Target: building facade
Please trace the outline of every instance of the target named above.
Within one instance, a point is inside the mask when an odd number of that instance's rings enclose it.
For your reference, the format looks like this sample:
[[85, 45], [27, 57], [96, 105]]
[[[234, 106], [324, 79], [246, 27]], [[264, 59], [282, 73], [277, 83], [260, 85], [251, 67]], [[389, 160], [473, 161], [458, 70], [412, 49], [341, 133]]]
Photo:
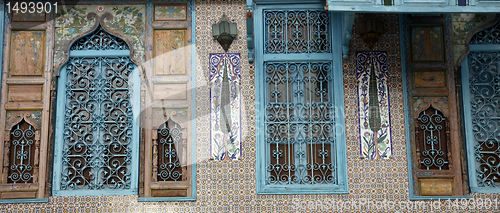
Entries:
[[500, 207], [500, 146], [498, 114], [500, 52], [500, 20], [498, 2], [488, 1], [373, 1], [359, 2], [317, 1], [176, 1], [83, 1], [28, 3], [2, 1], [3, 44], [0, 107], [0, 166], [0, 212], [42, 211], [200, 212], [360, 212], [389, 211], [498, 212]]

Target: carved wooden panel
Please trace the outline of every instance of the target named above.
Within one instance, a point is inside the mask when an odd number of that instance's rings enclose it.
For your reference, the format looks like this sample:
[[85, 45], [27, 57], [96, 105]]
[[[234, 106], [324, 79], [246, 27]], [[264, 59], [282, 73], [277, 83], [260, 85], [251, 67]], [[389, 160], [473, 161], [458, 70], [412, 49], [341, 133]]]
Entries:
[[155, 4], [154, 9], [154, 20], [157, 21], [179, 21], [186, 20], [188, 15], [187, 12], [188, 12], [187, 7], [187, 3], [170, 3], [166, 4]]
[[9, 69], [10, 76], [42, 76], [44, 72], [44, 57], [45, 31], [12, 31], [11, 36], [10, 48], [11, 52], [10, 54]]
[[25, 12], [27, 13], [16, 12], [12, 12], [12, 22], [45, 22], [46, 20], [46, 14], [45, 12], [39, 13], [37, 12], [33, 13]]
[[413, 74], [412, 84], [414, 88], [444, 88], [446, 85], [446, 73], [445, 69], [440, 71], [414, 71]]
[[443, 25], [425, 25], [421, 26], [417, 25], [417, 26], [410, 26], [411, 49], [410, 47], [411, 53], [410, 57], [412, 62], [442, 62], [445, 60], [445, 56], [444, 39], [443, 41], [444, 34]]
[[171, 83], [169, 84], [165, 83], [161, 83], [163, 84], [157, 83], [159, 84], [154, 84], [153, 88], [154, 92], [153, 91], [154, 100], [158, 101], [159, 100], [186, 100], [187, 98], [187, 85], [185, 84], [181, 84]]
[[11, 102], [15, 102], [32, 101], [37, 102], [42, 101], [43, 87], [43, 85], [35, 85], [25, 84], [23, 85], [8, 85], [8, 101]]
[[419, 187], [421, 191], [420, 195], [425, 196], [449, 196], [453, 195], [453, 179], [419, 179]]
[[154, 54], [155, 74], [159, 75], [186, 74], [187, 63], [186, 48], [186, 29], [172, 29], [170, 30], [154, 30], [154, 50]]

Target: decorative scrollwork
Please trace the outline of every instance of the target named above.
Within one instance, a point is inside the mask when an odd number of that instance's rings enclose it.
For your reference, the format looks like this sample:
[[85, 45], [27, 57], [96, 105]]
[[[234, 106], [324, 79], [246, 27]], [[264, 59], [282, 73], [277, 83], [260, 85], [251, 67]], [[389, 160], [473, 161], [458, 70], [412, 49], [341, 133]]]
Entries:
[[475, 143], [474, 150], [477, 167], [476, 174], [479, 187], [500, 187], [500, 173], [499, 169], [500, 165], [500, 84], [499, 86], [500, 78], [500, 52], [470, 52], [467, 59], [469, 68], [470, 84], [470, 94], [472, 129]]
[[24, 120], [14, 126], [11, 131], [11, 142], [9, 162], [9, 170], [8, 183], [33, 183], [34, 170], [35, 158], [35, 130], [33, 126], [29, 124]]
[[[132, 152], [131, 148], [133, 119], [131, 98], [132, 94], [130, 81], [131, 75], [136, 66], [129, 57], [101, 57], [97, 56], [93, 58], [84, 58], [70, 57], [66, 65], [66, 74], [67, 80], [66, 84], [63, 143], [62, 158], [61, 190], [73, 190], [85, 188], [89, 190], [114, 189], [131, 189]], [[128, 49], [125, 42], [106, 32], [99, 26], [92, 34], [80, 40], [86, 42], [77, 42], [70, 48], [74, 50], [90, 49], [99, 50], [109, 49], [120, 50]]]
[[305, 10], [296, 11], [294, 10], [278, 11], [264, 11], [265, 27], [267, 31], [265, 35], [265, 53], [330, 53], [331, 51], [329, 23], [329, 14], [327, 11]]
[[104, 30], [100, 24], [95, 31], [90, 34], [80, 38], [74, 42], [70, 48], [70, 50], [130, 50], [126, 42], [122, 39], [109, 33]]
[[267, 97], [265, 120], [266, 132], [266, 141], [270, 150], [267, 162], [267, 184], [275, 185], [280, 184], [336, 184], [335, 167], [335, 162], [332, 150], [334, 146], [334, 106], [331, 98], [332, 74], [332, 64], [328, 62], [305, 62], [303, 63], [265, 63]]
[[471, 39], [469, 44], [473, 45], [478, 44], [500, 44], [500, 21], [498, 22], [492, 26], [480, 31], [473, 35]]
[[161, 180], [166, 181], [177, 181], [181, 179], [182, 175], [182, 169], [178, 153], [182, 147], [183, 144], [181, 127], [176, 123], [170, 120], [166, 121], [158, 131], [158, 141], [159, 139], [158, 148], [159, 153], [158, 160], [158, 176]]
[[431, 107], [426, 110], [421, 112], [418, 118], [419, 128], [420, 130], [416, 131], [417, 136], [418, 150], [421, 151], [420, 158], [421, 168], [429, 170], [432, 169], [449, 169], [448, 154], [448, 140], [446, 133], [447, 129], [446, 120], [443, 114], [439, 111]]

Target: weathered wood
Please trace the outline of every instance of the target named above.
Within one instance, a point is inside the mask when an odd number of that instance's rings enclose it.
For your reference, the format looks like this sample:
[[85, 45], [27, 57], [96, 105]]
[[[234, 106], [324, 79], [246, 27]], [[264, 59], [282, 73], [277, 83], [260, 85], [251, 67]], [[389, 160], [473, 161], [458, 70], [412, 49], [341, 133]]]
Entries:
[[[191, 124], [190, 119], [192, 94], [189, 90], [191, 86], [191, 45], [187, 46], [192, 41], [191, 28], [191, 16], [187, 15], [186, 20], [176, 21], [160, 21], [146, 22], [146, 29], [145, 52], [146, 60], [144, 76], [146, 92], [145, 103], [147, 107], [143, 116], [145, 129], [144, 153], [144, 193], [139, 196], [147, 197], [181, 197], [192, 196], [191, 175], [191, 139]], [[181, 165], [181, 181], [162, 181], [158, 176], [159, 169], [158, 160], [161, 154], [158, 146], [159, 140], [156, 129], [170, 118], [183, 128], [182, 136], [185, 143], [176, 149]], [[148, 3], [146, 17], [154, 21], [154, 8], [156, 4]], [[181, 182], [185, 185], [180, 189], [176, 189]]]
[[152, 197], [186, 197], [187, 195], [187, 191], [185, 190], [151, 190]]
[[45, 43], [45, 31], [28, 31], [12, 31], [11, 51], [10, 58], [10, 65], [9, 70], [10, 76], [42, 76], [44, 72], [44, 63], [45, 53], [44, 49]]
[[152, 170], [152, 181], [153, 183], [157, 181], [158, 171], [158, 147], [157, 134], [157, 130], [155, 129], [153, 129], [151, 135], [152, 137], [153, 147]]
[[189, 187], [190, 183], [186, 181], [170, 181], [168, 182], [152, 182], [150, 186], [152, 190], [153, 189], [160, 189], [165, 190], [163, 189], [181, 190], [185, 190]]
[[451, 196], [454, 194], [453, 191], [453, 179], [419, 179], [421, 192], [420, 195], [425, 196]]
[[33, 101], [42, 101], [42, 99], [43, 85], [35, 85], [26, 84], [22, 85], [8, 85], [8, 98], [9, 102], [14, 102]]
[[[444, 20], [444, 16], [431, 19], [415, 18], [409, 19], [409, 36], [411, 37], [409, 47], [412, 51], [409, 59], [407, 59], [409, 69], [407, 71], [411, 86], [408, 92], [411, 118], [411, 135], [410, 139], [412, 156], [413, 182], [409, 184], [415, 186], [414, 195], [423, 196], [431, 196], [452, 195], [457, 196], [467, 194], [464, 190], [462, 178], [461, 152], [460, 133], [457, 125], [459, 117], [458, 113], [453, 67], [452, 62], [448, 60], [451, 49], [445, 48], [445, 44], [452, 38], [444, 33], [452, 26]], [[444, 134], [441, 140], [442, 145], [446, 147], [444, 157], [448, 162], [448, 166], [441, 170], [434, 168], [427, 169], [421, 167], [421, 156], [423, 151], [419, 144], [424, 143], [422, 136], [424, 130], [418, 129], [419, 125], [418, 117], [422, 111], [432, 107], [443, 113], [446, 121], [443, 127]], [[435, 45], [437, 49], [433, 49]]]
[[3, 160], [2, 177], [2, 183], [7, 183], [8, 178], [9, 164], [10, 164], [9, 159], [10, 147], [11, 143], [10, 138], [10, 129], [9, 131], [5, 131], [5, 137], [3, 137], [9, 140], [5, 140], [4, 145], [4, 153], [7, 153], [3, 156]]
[[154, 90], [153, 96], [155, 101], [166, 100], [186, 100], [187, 98], [187, 85], [185, 84], [154, 84], [153, 88]]
[[0, 196], [2, 200], [3, 199], [10, 199], [27, 198], [36, 198], [36, 192], [2, 192]]
[[8, 110], [39, 110], [44, 108], [44, 103], [40, 102], [11, 102], [5, 104], [5, 109]]
[[38, 129], [35, 134], [35, 152], [33, 157], [36, 159], [34, 159], [33, 174], [33, 181], [34, 183], [38, 183], [39, 169], [39, 163], [40, 142], [40, 132]]
[[39, 184], [37, 183], [17, 183], [15, 184], [0, 184], [0, 192], [6, 192], [4, 191], [13, 192], [34, 191], [37, 191], [39, 187]]

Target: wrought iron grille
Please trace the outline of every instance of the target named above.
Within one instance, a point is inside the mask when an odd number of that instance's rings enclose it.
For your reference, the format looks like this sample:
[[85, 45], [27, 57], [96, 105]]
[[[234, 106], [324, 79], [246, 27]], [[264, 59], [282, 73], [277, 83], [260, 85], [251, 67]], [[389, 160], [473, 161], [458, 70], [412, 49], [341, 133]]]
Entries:
[[473, 36], [470, 41], [470, 44], [474, 45], [475, 44], [500, 44], [500, 22], [498, 22], [492, 26], [480, 31], [473, 35]]
[[183, 144], [182, 136], [182, 132], [180, 126], [176, 123], [170, 120], [166, 121], [158, 131], [158, 141], [159, 139], [158, 148], [159, 155], [158, 158], [158, 178], [164, 181], [179, 181], [182, 177], [182, 166], [179, 160], [179, 156], [178, 154]]
[[329, 13], [327, 11], [307, 10], [273, 10], [271, 11], [264, 11], [265, 27], [265, 53], [331, 53]]
[[331, 99], [332, 75], [332, 62], [309, 62], [299, 63], [267, 62], [265, 66], [266, 95], [265, 116], [266, 148], [268, 146], [266, 183], [271, 185], [288, 184], [336, 184], [335, 168], [336, 162], [333, 150], [334, 144], [334, 118], [331, 114], [334, 106]]
[[9, 168], [8, 183], [33, 183], [34, 172], [35, 162], [35, 148], [36, 144], [35, 137], [35, 130], [33, 126], [23, 120], [14, 126], [11, 131], [11, 143], [9, 156]]
[[[132, 143], [132, 134], [133, 118], [131, 98], [132, 93], [131, 84], [131, 75], [136, 66], [129, 57], [70, 57], [65, 68], [67, 81], [65, 87], [64, 115], [61, 180], [61, 190], [73, 190], [82, 189], [93, 190], [116, 189], [130, 189], [131, 185]], [[120, 42], [118, 38], [106, 32], [100, 27], [86, 37], [88, 42], [84, 44], [77, 42], [70, 49], [117, 50], [129, 49], [125, 43]], [[101, 38], [98, 42], [96, 38]]]
[[470, 52], [467, 59], [470, 79], [469, 77], [470, 100], [471, 106], [472, 129], [474, 140], [474, 153], [477, 166], [476, 173], [477, 182], [479, 187], [500, 187], [500, 89], [500, 52]]
[[432, 169], [447, 170], [449, 169], [449, 163], [448, 159], [451, 154], [448, 149], [449, 127], [443, 114], [439, 111], [429, 106], [429, 108], [419, 114], [416, 130], [417, 152], [420, 157], [420, 168], [428, 170]]
[[126, 42], [122, 39], [118, 37], [108, 33], [100, 25], [94, 32], [79, 39], [74, 42], [70, 48], [70, 50], [130, 50]]

